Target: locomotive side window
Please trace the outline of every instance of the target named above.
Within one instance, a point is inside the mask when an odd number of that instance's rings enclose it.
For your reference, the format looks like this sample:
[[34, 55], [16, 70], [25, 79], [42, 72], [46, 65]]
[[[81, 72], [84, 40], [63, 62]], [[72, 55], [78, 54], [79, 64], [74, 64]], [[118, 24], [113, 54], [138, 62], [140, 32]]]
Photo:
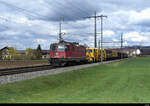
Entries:
[[85, 52], [85, 50], [86, 49], [82, 48], [82, 51]]
[[[71, 47], [69, 46], [67, 46], [66, 51], [67, 51], [71, 51]], [[68, 49], [69, 50], [67, 50], [67, 49]]]
[[78, 46], [77, 49], [78, 53], [80, 50], [80, 48]]
[[52, 45], [51, 47], [51, 51], [56, 51], [56, 45]]
[[67, 46], [63, 45], [59, 45], [58, 47], [58, 51], [60, 52], [64, 52], [69, 50], [68, 49]]
[[73, 45], [72, 47], [72, 51], [75, 51], [75, 47]]
[[65, 46], [65, 51], [68, 51], [69, 50], [69, 46]]

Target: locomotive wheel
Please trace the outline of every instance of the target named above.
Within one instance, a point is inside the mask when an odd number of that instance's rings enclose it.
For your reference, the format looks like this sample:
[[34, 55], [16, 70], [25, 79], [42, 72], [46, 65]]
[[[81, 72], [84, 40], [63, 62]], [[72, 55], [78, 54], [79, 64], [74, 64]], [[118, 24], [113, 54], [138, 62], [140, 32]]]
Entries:
[[66, 64], [67, 63], [59, 63], [59, 66], [64, 67]]

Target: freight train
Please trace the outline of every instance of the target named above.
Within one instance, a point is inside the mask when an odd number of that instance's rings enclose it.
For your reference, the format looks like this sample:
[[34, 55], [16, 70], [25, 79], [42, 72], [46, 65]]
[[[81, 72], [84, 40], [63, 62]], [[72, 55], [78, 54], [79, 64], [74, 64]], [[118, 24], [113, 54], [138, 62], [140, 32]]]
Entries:
[[99, 48], [90, 48], [75, 42], [71, 42], [61, 41], [62, 42], [51, 44], [50, 47], [50, 59], [49, 61], [51, 65], [60, 66], [64, 66], [68, 64], [83, 63], [87, 63], [100, 62], [101, 60], [101, 52], [103, 52], [103, 56], [102, 59], [103, 61], [107, 60], [118, 59], [122, 57], [123, 58], [127, 58], [128, 56], [127, 54], [119, 52], [120, 51], [114, 50], [107, 50], [103, 49], [103, 50]]

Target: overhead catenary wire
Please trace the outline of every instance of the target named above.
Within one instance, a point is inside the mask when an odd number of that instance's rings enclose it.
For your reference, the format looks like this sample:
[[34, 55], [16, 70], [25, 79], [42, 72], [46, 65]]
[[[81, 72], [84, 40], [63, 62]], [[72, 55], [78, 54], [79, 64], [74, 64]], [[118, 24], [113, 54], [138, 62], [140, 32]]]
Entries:
[[[26, 12], [30, 14], [30, 16], [35, 16], [35, 15], [39, 17], [43, 17], [45, 20], [47, 17], [40, 15], [42, 14], [36, 13], [35, 12], [22, 8], [21, 8], [12, 4], [4, 2], [5, 1], [0, 1], [0, 3], [1, 3], [8, 6], [16, 8], [20, 11], [21, 9], [21, 12]], [[63, 4], [58, 2], [59, 1], [56, 1], [51, 3], [55, 3], [55, 2], [63, 7]], [[76, 14], [75, 16], [74, 14], [74, 17], [79, 18], [79, 17], [82, 18], [82, 17]], [[71, 13], [77, 12], [73, 10], [73, 12]], [[50, 9], [47, 5], [46, 7], [48, 7]], [[56, 6], [56, 5], [55, 4], [55, 6]], [[58, 5], [57, 4], [57, 6], [58, 6]], [[69, 8], [69, 7], [68, 6], [68, 8]], [[70, 6], [70, 8], [71, 8], [71, 7]], [[81, 9], [80, 8], [80, 10], [81, 10]], [[56, 11], [56, 10], [55, 9], [55, 11]], [[59, 11], [59, 13], [60, 13], [60, 12]], [[61, 11], [61, 13], [62, 13], [62, 12]]]
[[[27, 10], [23, 8], [18, 7], [14, 5], [7, 3], [3, 1], [0, 2], [0, 3], [4, 4], [8, 6], [14, 7], [18, 9], [20, 10], [18, 11], [22, 11], [20, 12], [24, 11], [31, 14], [30, 15], [30, 16], [34, 16], [34, 15], [39, 16], [41, 16], [45, 18], [46, 19], [45, 17], [37, 13]], [[77, 17], [80, 17], [76, 15], [74, 15]], [[58, 3], [58, 2], [57, 1], [57, 3]], [[32, 15], [32, 14], [33, 14], [33, 15]]]
[[19, 7], [9, 3], [2, 1], [0, 1], [0, 3], [10, 7], [16, 8], [18, 11], [25, 12], [29, 14], [31, 15], [29, 16], [36, 17], [41, 17], [42, 19], [46, 19], [46, 17], [41, 15], [41, 14], [33, 12], [29, 10]]
[[[81, 9], [80, 7], [75, 5], [75, 2], [74, 4], [72, 3], [68, 0], [66, 0], [67, 4], [69, 4], [76, 9], [79, 9], [77, 10], [82, 11], [82, 14], [83, 12], [86, 17], [89, 13], [88, 14], [87, 10], [83, 10], [84, 8]], [[81, 18], [82, 18], [82, 17], [81, 16]]]
[[[68, 14], [71, 12], [69, 11], [73, 11], [71, 13], [72, 13], [71, 17], [66, 15], [68, 17], [65, 17], [65, 22], [64, 20], [63, 24], [67, 24], [62, 26], [64, 26], [64, 28], [65, 29], [67, 28], [65, 27], [66, 25], [70, 24], [68, 25], [73, 28], [74, 26], [71, 24], [69, 22], [68, 19], [71, 20], [73, 21], [71, 22], [76, 22], [72, 20], [72, 16], [73, 17], [77, 19], [75, 20], [78, 20], [83, 19], [82, 15], [80, 15], [82, 14], [75, 10], [79, 7], [75, 7], [73, 4], [69, 5], [65, 5], [61, 2], [58, 2], [57, 0], [54, 2], [50, 2], [51, 5], [54, 4], [55, 4], [54, 7], [59, 8], [61, 8], [57, 6], [59, 5], [58, 4], [62, 7], [67, 7], [68, 9], [69, 10], [64, 12], [66, 13], [64, 14]], [[60, 13], [61, 12], [56, 10], [58, 9], [55, 10], [58, 12], [60, 12], [58, 13], [62, 15], [59, 16], [64, 17], [65, 15], [61, 13], [65, 13], [63, 12]], [[80, 26], [84, 25], [84, 23], [80, 23]], [[48, 8], [52, 7], [51, 6], [47, 6], [49, 7], [45, 6]], [[47, 1], [48, 4], [49, 2], [50, 1], [45, 0], [46, 1]], [[82, 12], [83, 15], [85, 12]], [[81, 11], [83, 10], [81, 9], [80, 9]], [[65, 2], [67, 2], [66, 0]], [[73, 7], [75, 8], [72, 8]], [[75, 13], [77, 14], [74, 14]]]
[[[20, 11], [23, 12], [30, 14], [29, 16], [37, 17], [40, 16], [43, 18], [41, 19], [47, 19], [47, 17], [46, 16], [42, 16], [41, 14], [28, 10], [27, 10], [19, 7], [12, 5]], [[3, 20], [8, 21], [10, 21], [15, 22], [15, 21], [8, 19], [4, 19], [3, 17]], [[78, 6], [77, 9], [78, 7], [80, 11], [82, 11], [83, 14], [86, 15], [86, 11], [84, 14], [83, 10], [80, 10], [80, 8]], [[58, 6], [62, 6], [64, 4], [61, 3], [59, 4], [58, 5]], [[82, 16], [76, 15], [75, 17], [77, 18], [78, 16], [78, 18]], [[140, 43], [138, 42], [133, 42], [129, 41], [132, 43]], [[77, 7], [72, 4], [72, 5], [74, 8]], [[3, 4], [7, 4], [5, 3], [3, 2]], [[7, 5], [9, 5], [8, 2]], [[2, 3], [1, 0], [0, 2]], [[69, 5], [68, 8], [70, 7]], [[83, 34], [78, 34], [81, 35]], [[57, 5], [57, 2], [56, 3]], [[72, 10], [71, 9], [71, 11], [72, 11]], [[74, 10], [73, 11], [74, 13]], [[150, 42], [149, 41], [149, 43], [150, 43]]]
[[[83, 19], [81, 14], [81, 12], [79, 13], [80, 12], [76, 11], [77, 10], [75, 9], [79, 7], [76, 7], [72, 4], [71, 5], [63, 4], [63, 3], [56, 0], [51, 2], [47, 0], [44, 1], [48, 2], [46, 3], [51, 5], [45, 7], [50, 8], [52, 4], [54, 6], [55, 8], [54, 7], [53, 9], [60, 14], [61, 14], [62, 18], [64, 15], [65, 14], [73, 13], [72, 14], [71, 16], [76, 18], [77, 19]], [[57, 8], [61, 8], [59, 9], [65, 8], [63, 9], [67, 8], [65, 11], [65, 12], [60, 11], [62, 12], [58, 11], [56, 10], [58, 9], [54, 9]], [[70, 18], [69, 16], [64, 18], [72, 20], [74, 18]], [[85, 15], [85, 12], [82, 12], [83, 15], [84, 13]], [[81, 11], [83, 10], [80, 9], [80, 11]], [[64, 2], [69, 2], [67, 1], [66, 1]], [[63, 12], [64, 14], [62, 14]], [[77, 14], [74, 14], [75, 13]]]
[[[36, 17], [34, 15], [41, 16], [40, 14], [34, 12], [31, 12], [32, 11], [27, 10], [5, 2], [3, 1], [0, 1], [0, 3], [1, 3], [7, 6], [13, 7], [19, 9], [19, 11], [23, 12], [22, 11], [25, 11], [27, 12], [30, 13], [30, 16]], [[17, 23], [17, 24], [23, 24], [23, 23], [19, 23], [13, 20], [14, 19], [9, 17], [8, 18], [0, 17], [0, 19], [1, 19], [7, 22], [13, 22], [13, 23]], [[46, 17], [43, 16], [44, 19], [46, 19]], [[49, 27], [45, 27], [49, 29]], [[9, 19], [8, 18], [9, 18]]]

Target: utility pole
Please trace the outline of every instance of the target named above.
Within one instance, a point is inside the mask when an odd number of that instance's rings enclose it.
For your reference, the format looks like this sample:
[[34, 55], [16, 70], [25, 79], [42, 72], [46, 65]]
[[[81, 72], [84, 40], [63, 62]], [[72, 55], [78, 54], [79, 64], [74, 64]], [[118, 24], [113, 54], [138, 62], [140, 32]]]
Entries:
[[100, 39], [98, 42], [98, 56], [100, 56]]
[[107, 16], [102, 15], [98, 17], [102, 18], [101, 19], [101, 62], [103, 62], [103, 19], [104, 17], [107, 18]]
[[100, 39], [98, 42], [98, 47], [100, 50]]
[[60, 18], [59, 29], [59, 42], [63, 41], [62, 40], [62, 21], [64, 21], [64, 18], [62, 17]]
[[94, 33], [94, 47], [97, 48], [97, 18], [100, 18], [102, 16], [97, 16], [97, 14], [95, 10], [95, 15], [93, 16], [85, 17], [88, 18], [94, 18], [94, 26], [95, 24]]
[[94, 16], [95, 20], [95, 32], [94, 30], [95, 34], [95, 48], [97, 48], [97, 15], [95, 10], [95, 18]]
[[121, 50], [123, 47], [123, 32], [121, 35]]
[[[123, 32], [121, 35], [121, 52], [123, 48]], [[121, 54], [121, 60], [122, 58], [122, 52]]]

